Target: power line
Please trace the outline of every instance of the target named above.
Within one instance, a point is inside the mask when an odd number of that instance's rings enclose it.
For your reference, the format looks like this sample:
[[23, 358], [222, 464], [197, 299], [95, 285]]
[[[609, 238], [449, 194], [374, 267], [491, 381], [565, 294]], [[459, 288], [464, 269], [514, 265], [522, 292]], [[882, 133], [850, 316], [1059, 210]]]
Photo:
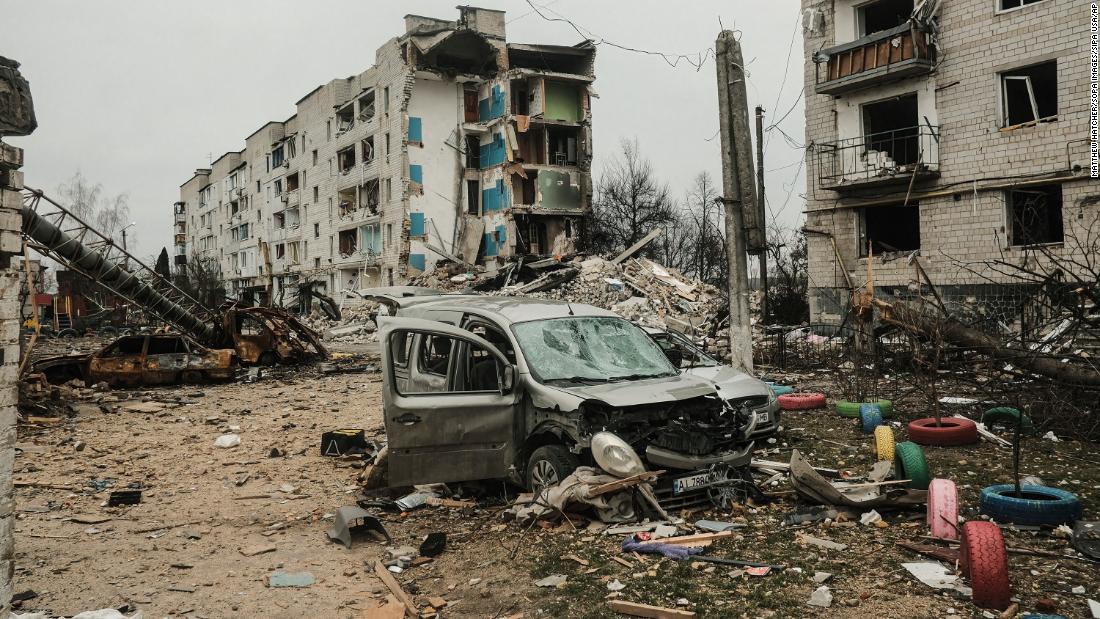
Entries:
[[559, 17], [552, 17], [545, 14], [530, 0], [525, 0], [533, 12], [546, 21], [566, 23], [583, 38], [590, 41], [594, 46], [605, 45], [629, 52], [657, 56], [666, 62], [669, 66], [676, 68], [682, 61], [694, 67], [696, 71], [700, 70], [709, 58], [714, 57], [714, 49], [709, 47], [692, 54], [685, 54], [655, 51], [631, 47], [610, 41], [585, 28], [579, 26], [572, 20], [544, 6], [542, 8]]

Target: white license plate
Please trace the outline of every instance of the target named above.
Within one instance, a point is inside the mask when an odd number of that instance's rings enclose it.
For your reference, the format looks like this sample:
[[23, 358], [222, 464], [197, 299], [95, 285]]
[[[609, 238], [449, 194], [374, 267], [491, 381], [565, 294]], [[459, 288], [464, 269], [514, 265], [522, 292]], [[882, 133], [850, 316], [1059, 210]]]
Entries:
[[673, 494], [680, 494], [694, 489], [711, 485], [724, 479], [724, 475], [715, 471], [710, 471], [685, 477], [674, 479], [672, 484]]
[[770, 414], [768, 411], [756, 412], [757, 420], [757, 424], [760, 425], [766, 424], [770, 422]]

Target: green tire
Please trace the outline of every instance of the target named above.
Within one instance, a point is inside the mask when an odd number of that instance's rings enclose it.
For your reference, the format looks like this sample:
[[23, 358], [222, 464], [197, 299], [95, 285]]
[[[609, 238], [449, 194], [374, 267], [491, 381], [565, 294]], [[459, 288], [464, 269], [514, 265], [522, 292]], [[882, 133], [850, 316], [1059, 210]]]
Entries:
[[1014, 429], [1022, 416], [1022, 430], [1028, 432], [1034, 431], [1034, 425], [1031, 419], [1027, 415], [1023, 415], [1018, 409], [1010, 407], [996, 407], [988, 410], [982, 415], [981, 422], [987, 426], [998, 424], [1003, 425], [1009, 429]]
[[883, 399], [871, 402], [854, 402], [843, 400], [837, 402], [836, 407], [837, 412], [840, 416], [852, 418], [859, 418], [861, 404], [873, 404], [878, 406], [883, 418], [887, 418], [892, 416], [892, 403], [890, 400]]
[[910, 479], [909, 487], [914, 489], [927, 490], [931, 480], [929, 468], [923, 451], [919, 445], [911, 442], [900, 442], [895, 447], [895, 478], [900, 479]]

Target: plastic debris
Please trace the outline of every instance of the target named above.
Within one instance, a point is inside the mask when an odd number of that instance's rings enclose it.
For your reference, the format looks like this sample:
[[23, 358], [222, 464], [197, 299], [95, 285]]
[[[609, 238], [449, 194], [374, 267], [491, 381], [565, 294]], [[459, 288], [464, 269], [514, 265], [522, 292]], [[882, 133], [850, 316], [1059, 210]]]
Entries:
[[554, 574], [534, 582], [534, 584], [539, 587], [557, 587], [562, 585], [567, 582], [567, 577], [559, 574]]
[[622, 552], [636, 552], [644, 554], [660, 554], [666, 557], [676, 560], [682, 560], [698, 554], [702, 554], [706, 550], [703, 548], [695, 548], [691, 547], [659, 543], [639, 543], [628, 537], [622, 544]]
[[882, 521], [882, 517], [878, 512], [874, 510], [870, 510], [870, 511], [863, 513], [860, 518], [860, 523], [864, 525], [872, 525], [878, 522]]
[[964, 585], [959, 575], [950, 573], [945, 566], [937, 562], [915, 562], [913, 563], [905, 563], [901, 565], [922, 583], [936, 589], [943, 589], [954, 590], [965, 596], [973, 595], [969, 586]]
[[607, 583], [607, 590], [614, 592], [623, 590], [626, 586], [617, 579]]

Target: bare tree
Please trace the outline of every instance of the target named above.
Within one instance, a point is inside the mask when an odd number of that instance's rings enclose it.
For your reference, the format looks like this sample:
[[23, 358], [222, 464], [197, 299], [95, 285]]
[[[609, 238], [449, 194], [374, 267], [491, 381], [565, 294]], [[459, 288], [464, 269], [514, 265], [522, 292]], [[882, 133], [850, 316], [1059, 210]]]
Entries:
[[768, 255], [769, 288], [767, 301], [771, 318], [780, 324], [799, 324], [809, 319], [809, 311], [806, 299], [808, 283], [807, 271], [808, 267], [808, 253], [805, 235], [801, 230], [782, 229], [774, 221], [768, 234], [769, 241], [766, 247]]
[[[657, 179], [650, 161], [640, 154], [637, 140], [621, 140], [622, 153], [612, 159], [597, 185], [596, 196], [589, 230], [591, 248], [598, 253], [618, 252], [635, 243], [655, 228], [668, 226], [674, 221], [676, 206], [667, 184]], [[643, 253], [654, 254], [654, 248], [648, 248]]]
[[[123, 193], [108, 197], [104, 192], [102, 184], [93, 183], [78, 170], [73, 176], [58, 186], [57, 191], [61, 198], [68, 203], [68, 208], [78, 217], [87, 223], [94, 226], [105, 236], [115, 238], [130, 219], [128, 200], [128, 194]], [[137, 244], [137, 239], [132, 236], [126, 240], [128, 249], [132, 250]]]
[[222, 304], [226, 297], [225, 281], [222, 276], [220, 265], [216, 258], [195, 253], [190, 256], [185, 267], [178, 272], [176, 278], [176, 283], [183, 291], [196, 300], [208, 307], [214, 308]]

